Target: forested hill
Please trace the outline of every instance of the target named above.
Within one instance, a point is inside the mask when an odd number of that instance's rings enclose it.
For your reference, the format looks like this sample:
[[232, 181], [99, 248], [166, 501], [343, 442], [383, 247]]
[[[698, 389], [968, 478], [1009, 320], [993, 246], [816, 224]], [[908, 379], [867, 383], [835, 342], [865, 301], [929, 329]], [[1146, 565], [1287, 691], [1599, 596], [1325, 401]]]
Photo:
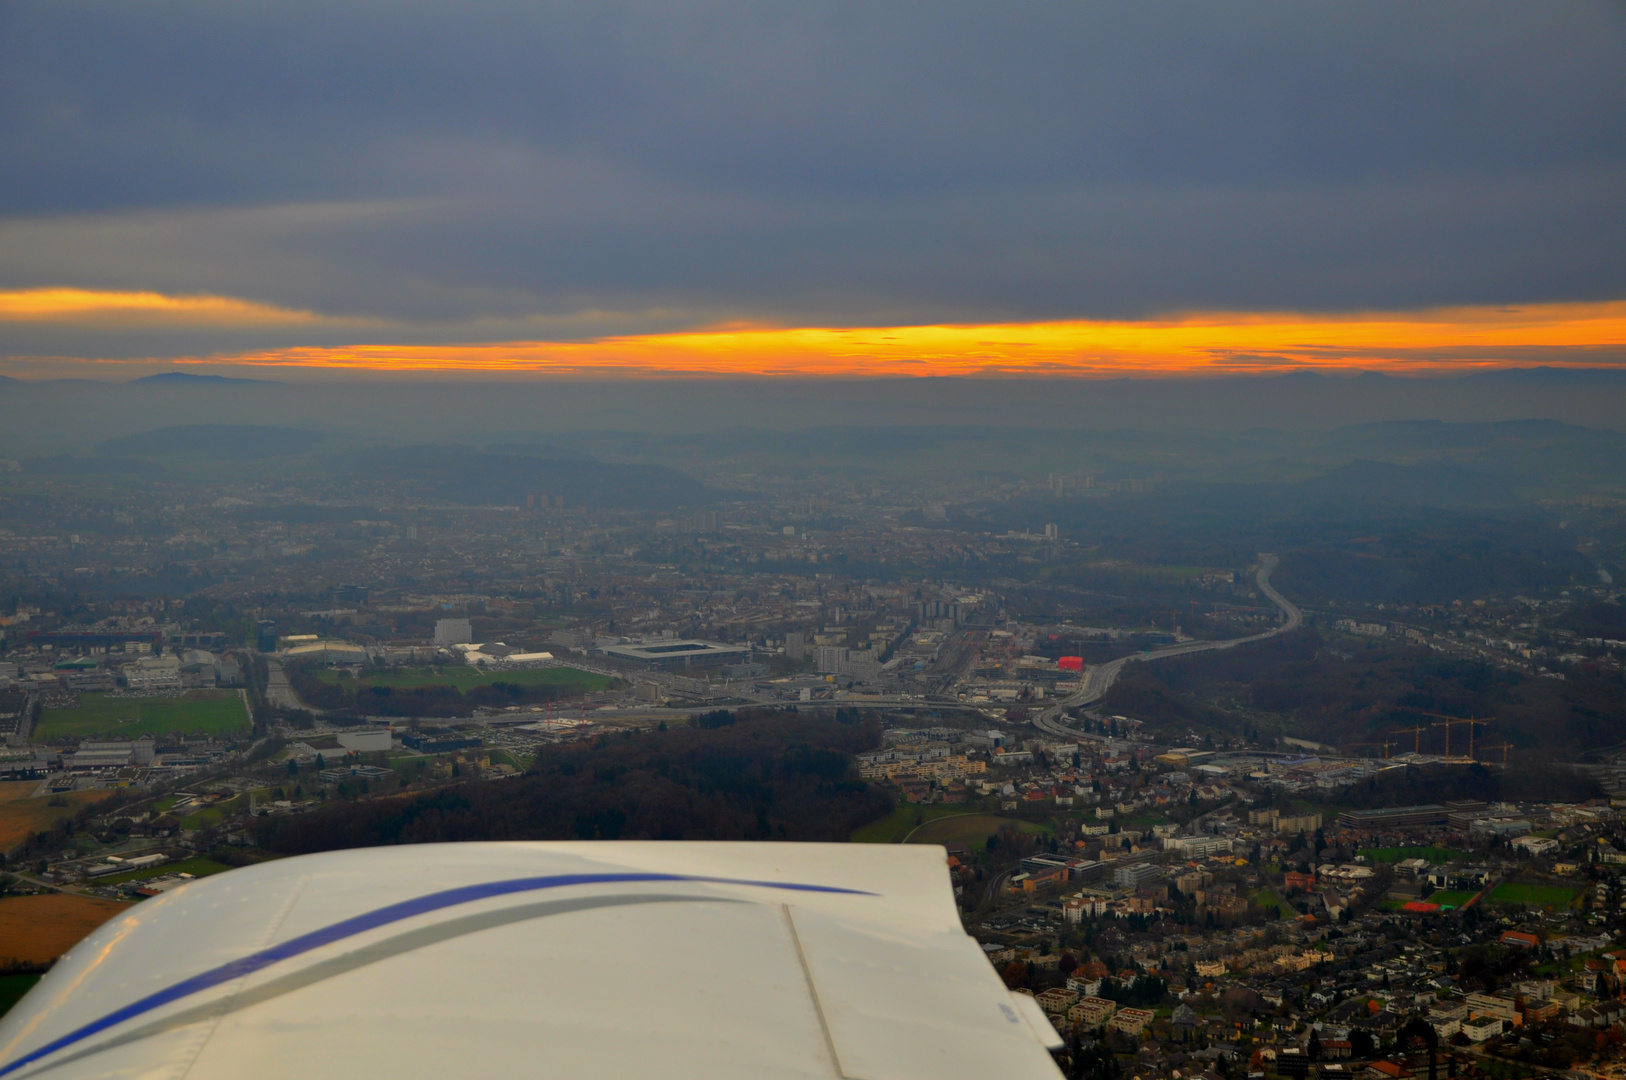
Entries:
[[[1426, 726], [1442, 715], [1482, 718], [1476, 733], [1482, 747], [1507, 745], [1525, 770], [1534, 762], [1555, 759], [1567, 762], [1620, 745], [1626, 726], [1626, 683], [1618, 671], [1595, 665], [1572, 665], [1561, 679], [1544, 678], [1523, 669], [1471, 657], [1442, 655], [1394, 640], [1325, 639], [1315, 627], [1245, 647], [1129, 666], [1102, 702], [1103, 711], [1136, 716], [1170, 739], [1190, 739], [1193, 731], [1258, 739], [1291, 736], [1374, 753], [1384, 740], [1397, 740], [1394, 748], [1443, 753], [1443, 732]], [[1426, 725], [1420, 742], [1396, 733], [1420, 723]]]
[[311, 814], [258, 820], [257, 843], [269, 850], [291, 854], [389, 844], [477, 840], [672, 839], [845, 841], [856, 827], [890, 811], [893, 800], [856, 777], [852, 755], [879, 744], [879, 725], [845, 717], [849, 722], [780, 714], [743, 715], [734, 722], [654, 732], [604, 736], [589, 743], [544, 749], [530, 773], [504, 783], [474, 782], [415, 796], [381, 798], [332, 806]]

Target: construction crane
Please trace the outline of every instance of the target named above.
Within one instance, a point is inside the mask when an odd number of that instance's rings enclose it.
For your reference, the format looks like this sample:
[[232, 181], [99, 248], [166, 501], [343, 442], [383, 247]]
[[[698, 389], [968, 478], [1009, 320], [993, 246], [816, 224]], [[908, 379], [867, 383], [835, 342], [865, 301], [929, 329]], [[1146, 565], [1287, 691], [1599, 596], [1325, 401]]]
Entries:
[[[1445, 727], [1445, 757], [1447, 761], [1456, 760], [1473, 761], [1474, 726], [1488, 726], [1488, 721], [1496, 719], [1494, 717], [1480, 718], [1464, 718], [1417, 709], [1413, 711], [1425, 716], [1433, 717], [1443, 722], [1430, 725], [1432, 727]], [[1469, 745], [1467, 758], [1462, 759], [1453, 759], [1450, 750], [1450, 734], [1452, 727], [1460, 724], [1468, 725], [1468, 739]]]
[[1448, 761], [1453, 760], [1450, 750], [1450, 732], [1453, 727], [1459, 724], [1468, 724], [1468, 753], [1466, 759], [1470, 761], [1474, 760], [1473, 740], [1475, 725], [1484, 726], [1484, 722], [1474, 719], [1451, 718], [1431, 725], [1432, 727], [1445, 727], [1445, 756]]
[[1414, 753], [1420, 754], [1420, 733], [1428, 728], [1422, 725], [1418, 725], [1411, 728], [1399, 729], [1389, 732], [1393, 734], [1399, 734], [1410, 733], [1414, 735]]
[[1502, 759], [1501, 763], [1504, 769], [1506, 768], [1508, 759], [1508, 754], [1512, 747], [1510, 743], [1505, 742], [1498, 745], [1481, 748], [1490, 751], [1501, 751], [1502, 755]]
[[1352, 747], [1375, 747], [1382, 746], [1384, 753], [1384, 759], [1388, 759], [1390, 748], [1399, 744], [1392, 741], [1383, 741], [1365, 742], [1346, 744]]

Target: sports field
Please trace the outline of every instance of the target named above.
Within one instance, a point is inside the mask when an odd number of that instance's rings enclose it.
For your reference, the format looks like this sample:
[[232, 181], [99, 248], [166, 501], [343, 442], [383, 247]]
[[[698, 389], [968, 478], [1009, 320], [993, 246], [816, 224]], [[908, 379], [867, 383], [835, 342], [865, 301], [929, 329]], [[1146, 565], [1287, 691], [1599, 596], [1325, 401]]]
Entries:
[[30, 797], [40, 786], [39, 781], [0, 782], [0, 853], [7, 853], [26, 840], [31, 833], [43, 831], [61, 819], [68, 817], [87, 804], [108, 797], [112, 792], [107, 789], [69, 793], [52, 797]]
[[1421, 858], [1433, 863], [1447, 863], [1467, 860], [1471, 857], [1469, 853], [1437, 846], [1406, 846], [1362, 849], [1359, 853], [1369, 859], [1379, 861], [1393, 863], [1417, 858]]
[[508, 751], [494, 748], [487, 751], [493, 765], [505, 764], [522, 771], [529, 767], [534, 758], [528, 758], [523, 761]]
[[606, 676], [567, 667], [534, 668], [485, 673], [476, 668], [459, 665], [435, 668], [394, 668], [368, 671], [360, 678], [345, 677], [337, 669], [321, 669], [311, 672], [320, 680], [351, 691], [381, 686], [404, 690], [434, 686], [450, 687], [462, 692], [478, 686], [501, 682], [521, 686], [554, 686], [565, 688], [568, 693], [585, 693], [604, 689], [616, 681]]
[[1474, 897], [1475, 892], [1466, 890], [1436, 890], [1425, 899], [1429, 902], [1437, 904], [1443, 907], [1460, 908]]
[[63, 893], [0, 898], [0, 964], [11, 961], [21, 965], [46, 964], [52, 962], [107, 920], [132, 909], [128, 903]]
[[172, 733], [216, 736], [247, 732], [251, 723], [240, 694], [233, 690], [193, 690], [176, 697], [131, 698], [92, 693], [81, 694], [79, 707], [46, 709], [34, 734], [36, 741], [49, 742], [56, 739], [109, 737], [134, 739], [149, 733], [156, 737]]
[[142, 868], [135, 870], [106, 876], [95, 880], [97, 886], [114, 885], [130, 881], [146, 880], [152, 878], [175, 873], [187, 873], [195, 877], [204, 877], [230, 870], [232, 868], [204, 857], [195, 857], [175, 862]]
[[1569, 905], [1576, 897], [1576, 890], [1560, 886], [1550, 886], [1510, 883], [1500, 884], [1486, 899], [1489, 904], [1517, 904], [1553, 910], [1561, 910]]

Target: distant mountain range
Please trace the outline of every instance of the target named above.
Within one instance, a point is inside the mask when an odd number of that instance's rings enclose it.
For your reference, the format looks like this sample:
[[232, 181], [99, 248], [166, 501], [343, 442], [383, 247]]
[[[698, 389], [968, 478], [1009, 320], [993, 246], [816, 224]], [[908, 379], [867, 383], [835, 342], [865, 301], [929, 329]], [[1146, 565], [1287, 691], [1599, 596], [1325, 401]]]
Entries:
[[199, 424], [168, 427], [111, 439], [100, 443], [97, 448], [101, 454], [114, 457], [157, 455], [205, 454], [218, 458], [245, 459], [293, 455], [310, 451], [324, 440], [320, 433], [294, 428], [248, 425]]
[[270, 384], [272, 380], [242, 378], [217, 375], [201, 375], [183, 372], [166, 372], [132, 380], [126, 385], [191, 386], [204, 386]]
[[[1461, 374], [1396, 375], [1374, 371], [1354, 373], [1300, 369], [1278, 374], [1217, 379], [1194, 379], [1144, 380], [1151, 382], [1239, 382], [1254, 381], [1317, 384], [1333, 383], [1362, 384], [1464, 382], [1556, 387], [1597, 386], [1626, 387], [1626, 355], [1621, 364], [1589, 367], [1566, 367], [1542, 366], [1498, 368]], [[0, 375], [0, 383], [41, 385], [46, 384], [83, 383], [91, 385], [219, 387], [241, 385], [280, 385], [278, 380], [171, 371], [117, 383], [77, 378], [34, 380]], [[935, 377], [928, 379], [909, 379], [909, 383], [979, 382], [970, 378]], [[1113, 383], [1134, 383], [1141, 380], [1132, 377], [1106, 380]], [[871, 380], [833, 380], [833, 382], [862, 382]], [[897, 380], [872, 380], [876, 382], [892, 382]]]
[[339, 455], [325, 460], [333, 473], [354, 472], [374, 479], [389, 478], [423, 497], [468, 505], [522, 505], [539, 496], [562, 499], [566, 507], [667, 509], [708, 504], [714, 497], [702, 483], [676, 470], [661, 465], [608, 463], [579, 455], [550, 456], [544, 447], [531, 454], [485, 453], [468, 446], [452, 445], [377, 449]]
[[1300, 369], [1265, 377], [1278, 381], [1371, 383], [1376, 382], [1435, 382], [1443, 380], [1562, 386], [1589, 385], [1626, 386], [1626, 362], [1620, 366], [1570, 367], [1539, 366], [1498, 368], [1463, 374], [1395, 375], [1377, 371], [1365, 371], [1354, 374], [1306, 369]]

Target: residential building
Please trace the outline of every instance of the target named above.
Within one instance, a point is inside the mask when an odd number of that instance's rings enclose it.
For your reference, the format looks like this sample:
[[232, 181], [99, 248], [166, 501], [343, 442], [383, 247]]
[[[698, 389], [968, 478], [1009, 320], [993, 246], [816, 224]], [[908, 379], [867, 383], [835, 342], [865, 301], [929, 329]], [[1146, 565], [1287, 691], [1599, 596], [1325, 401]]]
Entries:
[[1460, 1033], [1466, 1036], [1471, 1042], [1478, 1043], [1502, 1033], [1505, 1029], [1503, 1020], [1493, 1017], [1485, 1017], [1480, 1019], [1464, 1021], [1460, 1024]]
[[1155, 1016], [1151, 1010], [1137, 1008], [1123, 1008], [1114, 1013], [1106, 1023], [1109, 1028], [1130, 1035], [1140, 1035]]
[[1050, 988], [1036, 995], [1037, 1002], [1047, 1014], [1063, 1014], [1078, 1001], [1080, 996], [1077, 992], [1058, 988]]
[[1515, 1001], [1504, 997], [1486, 994], [1475, 993], [1467, 995], [1466, 1004], [1470, 1019], [1489, 1017], [1513, 1023], [1518, 1022], [1519, 1014]]
[[1117, 1004], [1107, 999], [1091, 996], [1084, 998], [1071, 1008], [1068, 1014], [1069, 1019], [1086, 1027], [1098, 1027], [1107, 1021], [1117, 1009]]

